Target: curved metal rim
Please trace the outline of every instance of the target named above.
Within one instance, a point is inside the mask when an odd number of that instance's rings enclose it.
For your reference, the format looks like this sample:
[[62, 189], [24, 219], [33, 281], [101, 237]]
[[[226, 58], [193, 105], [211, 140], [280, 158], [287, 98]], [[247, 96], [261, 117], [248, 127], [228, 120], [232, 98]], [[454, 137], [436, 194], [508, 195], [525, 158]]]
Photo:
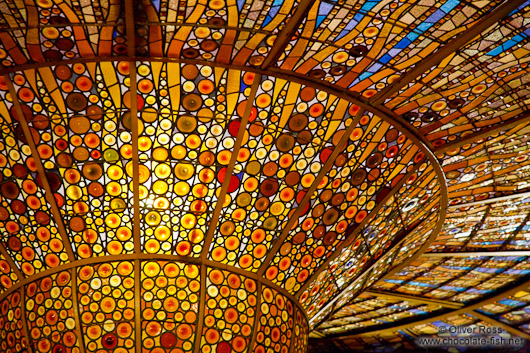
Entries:
[[280, 293], [285, 296], [297, 306], [305, 315], [305, 311], [296, 298], [285, 290], [273, 282], [252, 272], [245, 271], [243, 269], [209, 260], [202, 261], [198, 258], [194, 258], [177, 255], [149, 254], [143, 253], [139, 254], [131, 253], [132, 254], [111, 255], [87, 258], [66, 263], [62, 265], [39, 272], [18, 282], [4, 292], [0, 296], [0, 302], [8, 296], [26, 285], [48, 276], [61, 272], [88, 265], [92, 265], [104, 263], [128, 261], [133, 262], [137, 260], [145, 262], [154, 260], [180, 262], [180, 263], [211, 267], [216, 269], [229, 271], [252, 279], [276, 290]]

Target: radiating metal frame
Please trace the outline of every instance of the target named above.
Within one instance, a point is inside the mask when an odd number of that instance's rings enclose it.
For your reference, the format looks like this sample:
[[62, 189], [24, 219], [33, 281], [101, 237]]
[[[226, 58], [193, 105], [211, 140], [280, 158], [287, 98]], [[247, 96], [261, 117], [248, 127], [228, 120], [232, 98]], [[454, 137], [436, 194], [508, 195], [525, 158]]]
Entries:
[[[352, 92], [340, 87], [333, 86], [326, 82], [320, 82], [314, 79], [292, 73], [288, 73], [282, 70], [271, 68], [265, 71], [257, 68], [242, 66], [229, 65], [212, 62], [212, 63], [199, 60], [187, 60], [168, 58], [143, 58], [139, 57], [134, 60], [149, 62], [170, 62], [192, 64], [199, 64], [214, 67], [220, 67], [244, 71], [253, 72], [257, 74], [276, 77], [325, 91], [333, 95], [357, 105], [362, 109], [370, 111], [393, 126], [397, 128], [423, 151], [434, 168], [437, 176], [440, 181], [442, 211], [444, 211], [447, 200], [447, 193], [445, 183], [441, 181], [446, 179], [439, 163], [433, 153], [425, 144], [429, 142], [409, 124], [391, 111], [383, 107], [374, 107], [361, 99], [356, 92]], [[110, 61], [120, 60], [130, 61], [129, 57], [123, 58], [114, 58]], [[46, 63], [40, 66], [49, 66], [60, 62], [54, 63]], [[104, 57], [99, 60], [91, 60], [100, 62], [107, 61]], [[25, 70], [24, 64], [17, 71]], [[74, 59], [68, 62], [72, 63], [79, 61]], [[90, 60], [82, 60], [81, 62], [92, 61]]]
[[[421, 62], [404, 76], [393, 84], [388, 86], [376, 95], [371, 103], [380, 107], [382, 102], [397, 92], [404, 86], [410, 83], [424, 72], [443, 61], [447, 55], [448, 56], [463, 46], [489, 27], [508, 15], [514, 10], [525, 2], [524, 0], [518, 1], [509, 1], [493, 11], [478, 24], [469, 31], [465, 32], [439, 50], [432, 54]], [[431, 241], [416, 252], [414, 256], [410, 259], [385, 275], [384, 278], [388, 278], [400, 271], [413, 261], [424, 253], [441, 230], [441, 226], [434, 231]], [[525, 115], [511, 121], [491, 127], [489, 133], [500, 131], [520, 124], [525, 122], [529, 118]], [[433, 153], [437, 154], [442, 153], [453, 148], [459, 147], [482, 137], [482, 134], [478, 134], [467, 139], [458, 141], [450, 146], [444, 146]], [[373, 336], [374, 333], [387, 332], [393, 329], [385, 329], [383, 330], [369, 331], [369, 334], [349, 335], [343, 335], [343, 337], [354, 337], [362, 335], [368, 335]], [[403, 328], [412, 327], [421, 323], [417, 320], [415, 323], [402, 325], [398, 328]], [[455, 205], [454, 208], [457, 208], [474, 205], [470, 204], [468, 205]], [[425, 319], [425, 323], [433, 321], [435, 319]], [[432, 148], [432, 146], [429, 141], [427, 145]]]
[[[204, 62], [199, 60], [186, 60], [162, 58], [137, 58], [124, 57], [120, 58], [112, 58], [111, 62], [118, 60], [132, 62], [140, 61], [149, 62], [170, 62], [199, 64], [251, 72], [261, 75], [273, 76], [326, 91], [331, 94], [348, 101], [361, 107], [361, 110], [369, 110], [398, 129], [422, 150], [433, 167], [440, 182], [441, 205], [440, 209], [441, 215], [438, 222], [438, 229], [442, 226], [448, 198], [444, 175], [441, 167], [431, 151], [426, 145], [427, 141], [406, 122], [389, 110], [382, 107], [373, 107], [350, 91], [313, 80], [308, 80], [307, 76], [289, 74], [281, 70], [271, 68], [266, 71], [258, 68]], [[295, 297], [274, 283], [256, 274], [235, 267], [229, 270], [236, 270], [241, 274], [258, 280], [265, 284], [274, 288], [294, 302], [298, 303]], [[149, 258], [154, 259], [161, 256], [151, 256], [147, 254], [140, 254], [139, 239], [139, 228], [134, 225], [140, 223], [133, 222], [133, 233], [135, 237], [135, 254], [142, 259]], [[69, 63], [80, 62], [104, 62], [106, 58], [96, 58], [96, 60], [70, 60]], [[273, 259], [273, 250], [262, 265], [260, 272], [264, 272], [268, 263]], [[212, 261], [203, 259], [202, 264], [215, 267], [223, 264], [216, 264]], [[139, 204], [135, 201], [134, 219], [139, 219]], [[136, 106], [135, 101], [131, 98], [131, 112], [134, 118], [138, 116], [132, 111]], [[195, 262], [194, 258], [178, 257], [184, 262]], [[41, 65], [30, 64], [31, 67], [44, 67], [52, 65], [52, 63], [45, 63]], [[133, 96], [133, 87], [136, 81], [131, 78], [131, 97]], [[36, 274], [23, 282], [25, 283], [37, 279]], [[133, 123], [133, 136], [138, 125]], [[328, 158], [328, 162], [332, 165], [335, 158]], [[73, 264], [84, 263], [84, 260], [77, 260]], [[18, 67], [16, 71], [24, 70], [26, 66]], [[135, 65], [131, 65], [131, 72], [135, 71]], [[205, 245], [201, 258], [207, 250]], [[312, 187], [316, 189], [317, 184], [314, 183]], [[288, 237], [287, 231], [282, 237]], [[280, 243], [276, 243], [276, 247], [282, 246]], [[334, 150], [338, 156], [339, 149]], [[104, 262], [97, 260], [92, 263]], [[129, 260], [128, 255], [122, 255]], [[134, 274], [139, 278], [139, 272]], [[133, 153], [135, 158], [139, 154]], [[44, 271], [37, 275], [49, 272]], [[305, 310], [300, 310], [306, 315]], [[138, 170], [134, 166], [132, 170]], [[139, 184], [133, 182], [133, 186]], [[8, 290], [0, 298], [10, 291]], [[409, 258], [407, 262], [413, 261]], [[70, 262], [69, 266], [73, 267]]]
[[[308, 319], [305, 312], [295, 297], [273, 282], [254, 273], [243, 270], [239, 268], [209, 260], [202, 261], [198, 258], [192, 258], [178, 255], [142, 254], [134, 254], [128, 254], [104, 256], [88, 258], [72, 262], [37, 273], [33, 276], [15, 284], [0, 295], [0, 301], [1, 301], [15, 291], [24, 289], [26, 285], [45, 277], [67, 270], [71, 271], [72, 277], [72, 290], [74, 309], [76, 324], [76, 332], [79, 342], [84, 344], [83, 341], [84, 337], [78, 309], [77, 288], [77, 275], [76, 270], [82, 266], [113, 262], [128, 261], [134, 263], [135, 299], [135, 342], [142, 343], [141, 332], [142, 334], [141, 321], [141, 297], [140, 293], [141, 285], [140, 276], [142, 263], [146, 261], [169, 261], [196, 265], [200, 267], [201, 295], [202, 300], [205, 298], [203, 293], [206, 289], [206, 268], [208, 267], [231, 272], [250, 278], [256, 281], [257, 285], [256, 295], [257, 299], [254, 327], [254, 331], [250, 343], [255, 342], [256, 330], [259, 324], [261, 300], [261, 296], [263, 285], [270, 287], [285, 296], [304, 316], [307, 322]], [[198, 321], [195, 333], [195, 339], [194, 352], [200, 352], [200, 339], [202, 336], [202, 329], [204, 308], [206, 304], [202, 301], [199, 306]], [[21, 307], [26, 303], [21, 300]], [[136, 346], [141, 348], [141, 343]]]

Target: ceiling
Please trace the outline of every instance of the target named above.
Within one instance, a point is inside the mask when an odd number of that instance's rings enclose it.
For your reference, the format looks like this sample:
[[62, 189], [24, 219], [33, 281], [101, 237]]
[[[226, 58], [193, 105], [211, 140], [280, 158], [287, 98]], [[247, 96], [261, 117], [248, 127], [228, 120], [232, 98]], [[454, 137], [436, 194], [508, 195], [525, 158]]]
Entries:
[[[0, 4], [0, 352], [90, 352], [296, 352], [355, 351], [378, 352], [416, 350], [422, 338], [435, 337], [447, 327], [500, 327], [502, 339], [529, 339], [530, 220], [529, 123], [530, 1], [414, 0], [354, 1], [150, 0], [134, 1], [8, 0]], [[432, 348], [457, 353], [456, 347]]]

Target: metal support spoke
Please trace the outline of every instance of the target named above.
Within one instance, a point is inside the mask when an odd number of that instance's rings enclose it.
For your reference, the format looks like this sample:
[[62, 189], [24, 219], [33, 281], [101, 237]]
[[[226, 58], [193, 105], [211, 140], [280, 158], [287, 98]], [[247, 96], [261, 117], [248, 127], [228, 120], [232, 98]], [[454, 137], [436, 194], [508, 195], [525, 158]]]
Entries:
[[364, 294], [372, 295], [375, 296], [385, 298], [400, 300], [416, 303], [431, 305], [436, 305], [448, 308], [455, 309], [461, 308], [464, 305], [461, 303], [452, 302], [445, 300], [441, 300], [428, 298], [424, 298], [416, 296], [403, 294], [399, 293], [394, 293], [379, 291], [365, 291]]
[[76, 327], [75, 330], [78, 340], [79, 348], [81, 353], [85, 353], [85, 345], [83, 332], [81, 324], [79, 305], [78, 291], [77, 284], [77, 269], [72, 267], [71, 272], [71, 280], [72, 298], [74, 317]]
[[255, 319], [253, 325], [252, 332], [252, 336], [249, 342], [249, 351], [253, 348], [255, 343], [261, 315], [261, 310], [262, 288], [262, 283], [258, 281], [257, 284], [257, 297], [256, 306]]
[[447, 208], [454, 210], [454, 209], [465, 208], [484, 205], [494, 203], [501, 202], [513, 199], [520, 198], [530, 197], [530, 192], [526, 191], [527, 192], [523, 192], [510, 195], [506, 196], [496, 197], [473, 202], [469, 203], [461, 204], [451, 205]]
[[26, 301], [25, 286], [20, 287], [20, 299], [21, 297], [20, 303], [21, 313], [22, 319], [23, 333], [26, 339], [27, 349], [28, 353], [33, 353], [33, 349], [31, 336], [29, 334], [27, 321], [26, 316], [26, 306], [25, 308]]
[[311, 8], [316, 2], [312, 0], [301, 0], [296, 8], [294, 14], [290, 17], [288, 22], [277, 36], [269, 53], [262, 63], [261, 68], [266, 69], [277, 62], [279, 58], [285, 51], [285, 49], [293, 35], [304, 19]]
[[34, 160], [44, 191], [46, 200], [50, 206], [53, 219], [56, 225], [68, 258], [70, 262], [74, 261], [75, 257], [72, 249], [71, 242], [69, 238], [58, 206], [49, 182], [40, 156], [36, 146], [29, 126], [26, 120], [19, 101], [17, 97], [17, 93], [9, 75], [4, 75], [4, 79], [8, 88], [16, 114], [19, 118], [19, 122], [31, 151], [31, 154]]
[[142, 313], [141, 300], [141, 261], [137, 259], [133, 261], [134, 271], [134, 301], [135, 305], [134, 309], [135, 313], [135, 326], [134, 330], [135, 334], [135, 353], [142, 353], [142, 336], [141, 317]]
[[137, 93], [137, 85], [136, 62], [130, 62], [130, 80], [131, 112], [132, 136], [132, 153], [133, 173], [132, 177], [133, 193], [133, 233], [134, 253], [141, 253], [140, 211], [139, 186], [139, 158], [138, 141], [139, 137], [138, 124]]
[[206, 284], [207, 270], [206, 265], [202, 264], [200, 267], [200, 293], [199, 304], [197, 319], [198, 320], [195, 332], [195, 337], [193, 349], [193, 353], [199, 353], [200, 351], [201, 338], [203, 337], [202, 332], [204, 324], [204, 315], [206, 303]]
[[458, 140], [453, 141], [440, 147], [435, 149], [434, 153], [439, 156], [446, 152], [463, 146], [467, 144], [470, 144], [479, 139], [485, 138], [489, 136], [493, 135], [499, 132], [513, 128], [522, 124], [530, 122], [530, 112], [524, 112], [516, 117], [491, 126], [486, 128], [481, 129], [480, 132], [467, 135], [463, 138]]
[[219, 219], [228, 190], [229, 185], [241, 146], [243, 141], [244, 135], [247, 130], [248, 122], [254, 102], [261, 80], [261, 75], [257, 74], [254, 78], [245, 109], [236, 138], [230, 159], [226, 169], [225, 177], [220, 190], [214, 212], [213, 212], [207, 233], [205, 239], [201, 255], [201, 259], [206, 259], [209, 252], [209, 248], [213, 240]]
[[307, 191], [295, 211], [290, 217], [281, 234], [275, 241], [267, 256], [263, 262], [258, 272], [259, 275], [263, 275], [272, 260], [285, 240], [291, 233], [292, 228], [296, 225], [301, 214], [312, 197], [320, 183], [329, 172], [339, 154], [344, 151], [348, 140], [356, 126], [358, 126], [360, 120], [364, 114], [365, 110], [361, 109], [344, 132], [342, 136], [331, 154]]
[[138, 140], [139, 136], [138, 129], [137, 82], [137, 73], [135, 57], [135, 34], [134, 11], [134, 0], [125, 0], [125, 15], [127, 43], [127, 53], [129, 57], [129, 61], [130, 83], [129, 87], [130, 97], [130, 107], [132, 131], [132, 160], [133, 166], [132, 170], [133, 200], [133, 233], [134, 253], [141, 253], [140, 224], [139, 186], [139, 159]]
[[125, 14], [126, 35], [127, 41], [127, 54], [130, 62], [135, 60], [136, 47], [135, 36], [135, 19], [134, 8], [135, 0], [125, 0], [124, 4]]
[[[130, 92], [130, 108], [132, 131], [132, 162], [133, 166], [132, 170], [133, 202], [133, 234], [134, 254], [141, 254], [140, 214], [139, 193], [139, 155], [138, 144], [139, 134], [138, 130], [137, 81], [137, 73], [135, 56], [136, 48], [134, 14], [134, 0], [125, 0], [125, 17], [127, 44], [127, 49], [130, 77], [129, 94]], [[135, 337], [135, 353], [142, 353], [142, 338], [141, 315], [142, 311], [141, 302], [141, 261], [137, 258], [133, 261], [134, 271], [134, 301], [135, 323], [134, 327]]]
[[404, 87], [416, 79], [429, 69], [439, 64], [445, 59], [454, 53], [483, 32], [510, 14], [514, 10], [526, 2], [526, 0], [511, 0], [505, 2], [485, 16], [475, 25], [457, 36], [452, 40], [421, 61], [416, 66], [393, 83], [387, 86], [371, 99], [372, 104], [376, 105], [380, 104]]

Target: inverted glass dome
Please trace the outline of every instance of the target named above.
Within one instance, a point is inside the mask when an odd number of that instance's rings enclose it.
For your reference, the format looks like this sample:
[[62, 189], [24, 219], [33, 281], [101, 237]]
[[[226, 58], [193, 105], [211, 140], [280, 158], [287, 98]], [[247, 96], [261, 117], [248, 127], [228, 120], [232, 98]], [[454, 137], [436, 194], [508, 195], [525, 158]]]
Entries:
[[[518, 20], [517, 4], [497, 2], [351, 1], [97, 1], [89, 2], [38, 0], [31, 2], [5, 1], [0, 5], [0, 232], [0, 351], [9, 353], [196, 352], [306, 352], [309, 337], [333, 336], [364, 331], [368, 325], [352, 326], [359, 300], [373, 300], [376, 309], [394, 289], [400, 282], [392, 277], [407, 274], [424, 253], [455, 251], [449, 233], [476, 215], [465, 205], [512, 194], [526, 186], [509, 188], [514, 182], [525, 183], [516, 165], [527, 163], [523, 149], [485, 159], [485, 141], [522, 124], [526, 101], [507, 91], [481, 70], [489, 61], [470, 69], [472, 53], [485, 50], [476, 37], [507, 16], [515, 17], [504, 25], [526, 41], [525, 20]], [[502, 79], [517, 90], [517, 68], [506, 62]], [[430, 315], [447, 307], [431, 301], [422, 313]], [[512, 98], [492, 110], [491, 95]], [[509, 158], [508, 166], [472, 166]], [[517, 175], [502, 180], [502, 167]], [[447, 214], [464, 220], [444, 224]], [[458, 49], [469, 46], [459, 59]], [[479, 173], [490, 167], [493, 175]]]

